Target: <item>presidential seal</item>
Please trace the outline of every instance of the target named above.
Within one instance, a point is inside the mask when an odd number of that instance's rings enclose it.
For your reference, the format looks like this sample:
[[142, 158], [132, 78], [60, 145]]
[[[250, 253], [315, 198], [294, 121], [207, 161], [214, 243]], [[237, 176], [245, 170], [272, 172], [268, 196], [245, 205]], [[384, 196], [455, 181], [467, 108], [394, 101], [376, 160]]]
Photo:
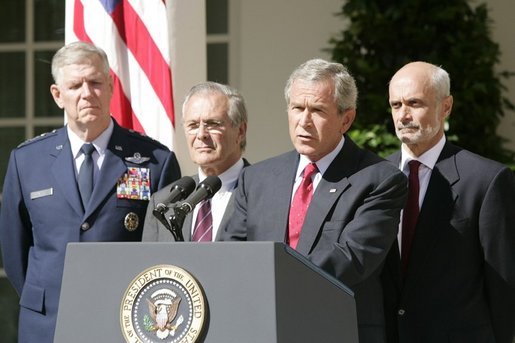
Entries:
[[146, 270], [135, 277], [128, 287], [122, 300], [120, 312], [120, 321], [122, 332], [126, 342], [135, 343], [165, 343], [195, 343], [200, 336], [206, 315], [206, 303], [204, 295], [200, 286], [194, 278], [185, 270], [172, 265], [157, 265]]

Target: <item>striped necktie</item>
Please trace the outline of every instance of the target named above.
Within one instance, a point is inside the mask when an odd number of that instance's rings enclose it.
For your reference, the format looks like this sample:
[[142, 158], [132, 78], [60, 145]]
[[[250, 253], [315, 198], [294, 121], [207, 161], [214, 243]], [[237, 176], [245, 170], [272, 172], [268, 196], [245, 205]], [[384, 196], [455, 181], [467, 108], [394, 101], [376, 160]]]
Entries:
[[213, 227], [210, 200], [204, 200], [201, 205], [197, 214], [196, 222], [195, 224], [195, 228], [193, 232], [192, 241], [201, 242], [212, 242], [212, 231]]

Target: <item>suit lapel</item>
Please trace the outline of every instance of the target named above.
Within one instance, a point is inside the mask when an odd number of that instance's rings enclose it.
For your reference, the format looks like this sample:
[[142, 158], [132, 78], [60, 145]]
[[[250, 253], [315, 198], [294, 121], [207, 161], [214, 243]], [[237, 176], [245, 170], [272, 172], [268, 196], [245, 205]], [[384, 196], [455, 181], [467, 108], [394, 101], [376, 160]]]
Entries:
[[182, 227], [182, 231], [183, 237], [185, 241], [191, 241], [191, 236], [193, 217], [193, 212], [189, 212], [186, 216], [183, 223]]
[[[402, 278], [400, 264], [400, 256], [399, 243], [397, 237], [391, 247], [386, 258], [384, 266], [385, 269], [389, 270], [389, 273], [383, 273], [383, 278], [385, 274], [386, 275], [391, 275], [391, 279], [387, 282], [393, 282], [396, 291], [400, 292], [402, 285]], [[399, 167], [401, 160], [401, 152], [397, 151], [385, 159], [391, 162], [397, 167]]]
[[333, 209], [334, 205], [344, 192], [351, 186], [347, 177], [355, 172], [359, 158], [357, 155], [358, 149], [356, 145], [351, 141], [349, 137], [346, 137], [344, 146], [332, 162], [324, 174], [313, 195], [305, 220], [296, 250], [302, 254], [308, 255], [312, 250], [329, 213]]
[[[234, 200], [237, 187], [237, 181], [235, 185], [232, 193], [230, 197], [219, 226], [215, 239], [215, 241], [219, 241], [221, 234], [225, 229], [228, 225], [234, 211], [234, 204], [235, 200]], [[243, 157], [244, 168], [250, 165], [250, 163], [244, 158]]]
[[221, 232], [224, 231], [228, 224], [230, 220], [234, 210], [234, 200], [235, 192], [233, 192], [230, 196], [229, 200], [226, 207], [219, 226], [215, 239], [215, 241], [218, 241], [221, 235]]
[[56, 159], [52, 165], [51, 171], [56, 181], [56, 188], [60, 188], [64, 197], [79, 216], [82, 216], [84, 212], [81, 201], [76, 180], [75, 172], [74, 159], [72, 155], [70, 144], [66, 132], [66, 128], [59, 129], [55, 140], [50, 147], [50, 155]]
[[432, 172], [427, 191], [422, 206], [417, 224], [409, 264], [405, 280], [406, 288], [413, 284], [418, 274], [424, 272], [424, 265], [431, 262], [431, 254], [437, 250], [438, 242], [443, 230], [448, 227], [439, 223], [449, 222], [453, 212], [457, 195], [453, 190], [452, 186], [459, 181], [459, 176], [455, 159], [454, 148], [448, 143], [446, 143]]
[[[288, 223], [289, 212], [293, 186], [297, 167], [299, 159], [299, 155], [295, 150], [287, 153], [282, 164], [274, 167], [271, 174], [272, 182], [263, 184], [263, 187], [267, 187], [266, 192], [269, 199], [273, 199], [275, 201], [269, 201], [263, 213], [267, 218], [273, 218], [273, 222], [259, 229], [263, 229], [263, 237], [267, 237], [266, 240], [281, 242], [285, 242], [286, 238]], [[266, 220], [262, 222], [268, 222]]]
[[399, 167], [401, 160], [401, 155], [400, 151], [398, 151], [393, 154], [387, 157], [386, 159], [391, 162], [398, 167]]

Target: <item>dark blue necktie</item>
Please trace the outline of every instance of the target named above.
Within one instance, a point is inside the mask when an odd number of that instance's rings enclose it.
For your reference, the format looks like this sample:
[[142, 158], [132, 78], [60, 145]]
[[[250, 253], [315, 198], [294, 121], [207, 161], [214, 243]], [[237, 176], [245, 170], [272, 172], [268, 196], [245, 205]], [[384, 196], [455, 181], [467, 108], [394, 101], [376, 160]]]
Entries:
[[78, 185], [84, 209], [86, 207], [92, 194], [93, 188], [93, 163], [92, 154], [95, 150], [93, 144], [85, 144], [80, 148], [84, 155], [84, 160], [80, 168], [78, 175]]

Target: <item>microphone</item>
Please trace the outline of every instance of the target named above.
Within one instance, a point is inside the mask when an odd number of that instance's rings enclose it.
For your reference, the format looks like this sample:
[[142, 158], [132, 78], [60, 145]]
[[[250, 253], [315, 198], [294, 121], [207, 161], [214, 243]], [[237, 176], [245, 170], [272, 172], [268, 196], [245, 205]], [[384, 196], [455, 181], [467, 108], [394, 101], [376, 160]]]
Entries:
[[185, 176], [180, 179], [174, 182], [171, 186], [170, 193], [166, 199], [162, 202], [157, 204], [153, 212], [155, 216], [156, 215], [163, 215], [168, 209], [168, 204], [176, 202], [185, 198], [192, 193], [195, 188], [196, 184], [192, 177], [188, 176]]
[[192, 193], [195, 188], [195, 181], [190, 176], [186, 176], [174, 182], [171, 186], [170, 193], [166, 199], [162, 202], [157, 204], [153, 211], [153, 215], [172, 233], [177, 242], [182, 234], [179, 237], [177, 231], [180, 233], [180, 228], [175, 227], [174, 223], [169, 223], [165, 217], [165, 213], [167, 212], [168, 208], [167, 204], [176, 202], [183, 199], [187, 196]]
[[190, 194], [191, 195], [177, 206], [184, 214], [191, 212], [195, 206], [199, 203], [204, 200], [209, 199], [221, 188], [222, 183], [220, 179], [216, 176], [208, 176], [205, 180], [200, 183], [199, 184], [194, 192]]
[[220, 179], [216, 176], [208, 176], [205, 180], [198, 185], [195, 191], [188, 196], [189, 197], [182, 202], [173, 206], [173, 215], [169, 217], [170, 221], [169, 223], [164, 220], [168, 225], [167, 227], [172, 234], [177, 242], [184, 241], [184, 239], [181, 228], [182, 228], [186, 215], [193, 210], [193, 209], [197, 204], [206, 199], [210, 199], [221, 187], [222, 183]]

